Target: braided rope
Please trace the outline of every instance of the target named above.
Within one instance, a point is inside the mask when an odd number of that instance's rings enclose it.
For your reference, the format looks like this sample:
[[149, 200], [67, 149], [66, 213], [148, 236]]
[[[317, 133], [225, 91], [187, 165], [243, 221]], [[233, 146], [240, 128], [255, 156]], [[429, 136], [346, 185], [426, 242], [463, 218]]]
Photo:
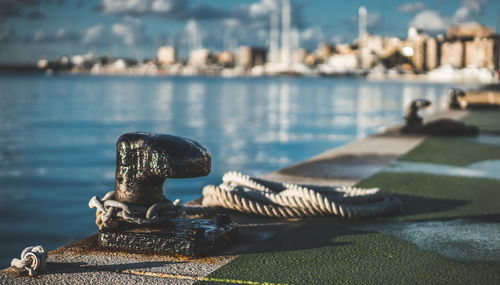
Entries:
[[220, 186], [209, 185], [203, 188], [203, 199], [202, 206], [191, 206], [185, 205], [183, 209], [187, 215], [210, 215], [225, 209], [277, 218], [301, 218], [315, 216], [323, 216], [360, 217], [379, 216], [391, 214], [401, 210], [401, 202], [398, 198], [384, 193], [377, 188], [366, 189], [354, 187], [322, 187], [276, 182], [258, 178], [254, 178], [237, 172], [228, 172], [222, 177], [223, 182]]

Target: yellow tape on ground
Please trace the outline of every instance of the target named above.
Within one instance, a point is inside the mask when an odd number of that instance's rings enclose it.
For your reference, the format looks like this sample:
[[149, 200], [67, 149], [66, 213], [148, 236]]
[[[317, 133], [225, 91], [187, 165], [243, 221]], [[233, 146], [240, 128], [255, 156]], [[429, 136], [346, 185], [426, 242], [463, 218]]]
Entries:
[[289, 285], [285, 283], [260, 282], [252, 281], [239, 280], [233, 279], [226, 279], [207, 277], [205, 277], [200, 281], [215, 282], [229, 283], [240, 284], [261, 285]]
[[215, 278], [211, 277], [193, 276], [187, 275], [173, 274], [157, 272], [153, 272], [137, 270], [132, 270], [128, 269], [126, 270], [122, 270], [118, 272], [120, 273], [147, 276], [164, 278], [183, 279], [198, 281], [214, 282], [229, 283], [237, 284], [260, 285], [290, 285], [286, 283], [260, 282], [233, 279]]

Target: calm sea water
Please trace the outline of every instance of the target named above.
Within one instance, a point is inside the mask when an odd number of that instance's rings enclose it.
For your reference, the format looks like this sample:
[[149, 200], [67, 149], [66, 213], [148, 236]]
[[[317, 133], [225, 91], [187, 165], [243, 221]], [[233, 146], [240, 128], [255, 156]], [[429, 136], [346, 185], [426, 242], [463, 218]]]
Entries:
[[212, 173], [207, 177], [185, 180], [166, 180], [165, 193], [168, 198], [187, 201], [200, 196], [203, 185], [211, 183], [218, 184], [223, 173], [232, 169], [255, 175], [260, 175], [299, 161], [354, 140], [377, 132], [402, 120], [404, 107], [414, 98], [426, 98], [434, 102], [428, 113], [445, 107], [447, 85], [393, 82], [372, 82], [356, 79], [306, 78], [243, 78], [235, 79], [211, 78], [115, 77], [67, 76], [17, 76], [1, 75], [0, 80], [0, 228], [0, 268], [8, 266], [11, 258], [17, 257], [24, 246], [42, 244], [49, 250], [96, 232], [94, 211], [87, 207], [88, 200], [94, 195], [102, 196], [114, 188], [115, 142], [122, 133], [134, 131], [144, 131], [174, 134], [194, 139], [207, 147], [212, 154]]

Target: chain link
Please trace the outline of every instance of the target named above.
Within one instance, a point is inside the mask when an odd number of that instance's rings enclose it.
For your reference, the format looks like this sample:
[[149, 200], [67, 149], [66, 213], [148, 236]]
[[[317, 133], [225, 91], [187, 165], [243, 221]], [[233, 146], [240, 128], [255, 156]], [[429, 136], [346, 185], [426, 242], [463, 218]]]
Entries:
[[158, 223], [172, 218], [176, 216], [180, 213], [181, 209], [178, 205], [178, 200], [176, 204], [165, 198], [149, 207], [145, 207], [129, 203], [122, 202], [114, 200], [115, 195], [115, 191], [109, 191], [101, 200], [96, 196], [92, 197], [89, 202], [89, 208], [97, 208], [96, 215], [96, 223], [99, 229], [110, 227], [109, 222], [111, 218], [116, 217], [121, 218], [130, 223], [139, 224], [149, 224]]

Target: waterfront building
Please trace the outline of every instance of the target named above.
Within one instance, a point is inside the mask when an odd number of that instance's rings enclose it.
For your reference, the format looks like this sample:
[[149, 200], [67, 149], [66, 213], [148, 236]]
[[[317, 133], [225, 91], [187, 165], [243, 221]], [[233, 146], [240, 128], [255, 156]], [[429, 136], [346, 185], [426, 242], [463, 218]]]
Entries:
[[354, 70], [358, 67], [359, 61], [358, 63], [358, 58], [355, 53], [350, 53], [352, 54], [337, 54], [332, 56], [328, 59], [327, 64], [329, 66], [331, 73], [346, 73]]
[[275, 10], [271, 11], [270, 28], [269, 51], [268, 53], [269, 57], [269, 62], [274, 63], [278, 63], [280, 60], [279, 39], [279, 16], [277, 11]]
[[358, 39], [361, 39], [367, 32], [367, 11], [365, 7], [363, 6], [361, 6], [358, 10]]
[[422, 72], [424, 70], [425, 66], [424, 66], [426, 54], [425, 43], [427, 39], [427, 36], [420, 35], [411, 41], [412, 47], [414, 51], [413, 57], [411, 59], [413, 65], [416, 71]]
[[459, 68], [466, 67], [485, 68], [492, 71], [499, 68], [498, 57], [498, 51], [500, 42], [498, 36], [493, 34], [493, 29], [477, 23], [472, 22], [450, 27], [448, 30], [447, 38], [448, 42], [443, 43], [441, 50], [441, 64], [450, 64], [454, 67]]
[[282, 35], [281, 52], [281, 62], [288, 70], [291, 65], [291, 53], [292, 55], [291, 48], [291, 7], [290, 0], [282, 0], [282, 32], [281, 37]]
[[367, 33], [363, 33], [365, 34], [358, 39], [359, 55], [360, 59], [359, 62], [362, 69], [368, 69], [372, 67], [377, 59], [382, 55], [384, 51], [383, 38], [377, 35], [371, 35]]
[[437, 68], [439, 65], [439, 43], [436, 39], [432, 37], [428, 37], [425, 42], [425, 69], [427, 70], [431, 70]]
[[41, 60], [40, 58], [37, 62], [37, 66], [39, 69], [43, 69], [47, 67], [49, 62], [47, 59], [43, 58]]
[[479, 38], [477, 37], [470, 41], [465, 42], [465, 65], [470, 66], [482, 68], [486, 68], [490, 70], [494, 70], [494, 64], [493, 60], [494, 56], [494, 40], [486, 38]]
[[335, 46], [330, 44], [324, 43], [319, 43], [317, 49], [317, 53], [318, 57], [324, 60], [328, 58], [334, 54], [335, 50]]
[[409, 57], [414, 69], [418, 72], [422, 72], [425, 68], [426, 50], [425, 44], [429, 36], [422, 31], [417, 29], [414, 27], [410, 27], [408, 31], [408, 37], [406, 41], [405, 50], [411, 50]]
[[67, 65], [71, 62], [68, 61], [70, 61], [68, 56], [65, 55], [63, 56], [59, 59], [59, 63], [62, 65]]
[[318, 64], [321, 60], [317, 54], [311, 53], [309, 54], [307, 54], [304, 60], [304, 63], [309, 66], [314, 66]]
[[257, 65], [263, 65], [266, 61], [266, 57], [267, 53], [265, 48], [254, 47], [248, 46], [243, 46], [238, 49], [237, 64], [239, 66], [249, 68], [253, 67]]
[[401, 52], [404, 46], [404, 42], [399, 38], [395, 37], [384, 38], [383, 43], [384, 49], [382, 57], [389, 57], [397, 52]]
[[336, 47], [336, 52], [339, 54], [350, 54], [354, 52], [354, 51], [351, 46], [352, 45], [346, 44], [338, 44]]
[[449, 27], [447, 31], [447, 36], [449, 39], [460, 38], [473, 38], [477, 37], [482, 38], [487, 38], [493, 35], [493, 29], [491, 28], [475, 22], [471, 22], [453, 26]]
[[441, 46], [441, 59], [440, 61], [441, 65], [450, 65], [455, 68], [463, 68], [464, 49], [464, 45], [462, 41], [457, 40], [455, 41], [448, 41], [444, 42]]
[[202, 37], [197, 24], [195, 20], [194, 19], [190, 19], [187, 23], [185, 28], [187, 40], [187, 46], [190, 56], [192, 52], [203, 49], [202, 44]]
[[[360, 57], [358, 49], [352, 49], [349, 44], [339, 44], [335, 46], [335, 51], [332, 51], [330, 56], [326, 59], [320, 59], [318, 56], [316, 59], [316, 63], [320, 62], [324, 62], [318, 65], [318, 72], [325, 74], [343, 74], [347, 73], [352, 72], [359, 68], [360, 64]], [[311, 63], [306, 61], [306, 65], [307, 64]], [[311, 59], [306, 59], [312, 61], [312, 57]]]
[[206, 49], [200, 48], [202, 49], [197, 49], [192, 51], [190, 54], [189, 61], [189, 65], [194, 66], [199, 66], [197, 67], [204, 66], [210, 64], [210, 52]]
[[301, 63], [305, 63], [306, 59], [307, 58], [309, 54], [308, 53], [305, 49], [301, 48], [298, 48], [297, 52], [296, 50], [296, 58], [297, 62]]
[[163, 66], [173, 65], [176, 61], [176, 51], [175, 47], [171, 46], [163, 46], [158, 49], [157, 55], [158, 63]]
[[217, 64], [218, 64], [225, 67], [233, 66], [234, 64], [234, 57], [232, 53], [228, 51], [221, 51], [223, 52], [216, 53], [213, 55]]
[[127, 68], [128, 66], [125, 60], [120, 58], [116, 60], [111, 64], [110, 68], [113, 74], [114, 73], [120, 73], [124, 72]]

